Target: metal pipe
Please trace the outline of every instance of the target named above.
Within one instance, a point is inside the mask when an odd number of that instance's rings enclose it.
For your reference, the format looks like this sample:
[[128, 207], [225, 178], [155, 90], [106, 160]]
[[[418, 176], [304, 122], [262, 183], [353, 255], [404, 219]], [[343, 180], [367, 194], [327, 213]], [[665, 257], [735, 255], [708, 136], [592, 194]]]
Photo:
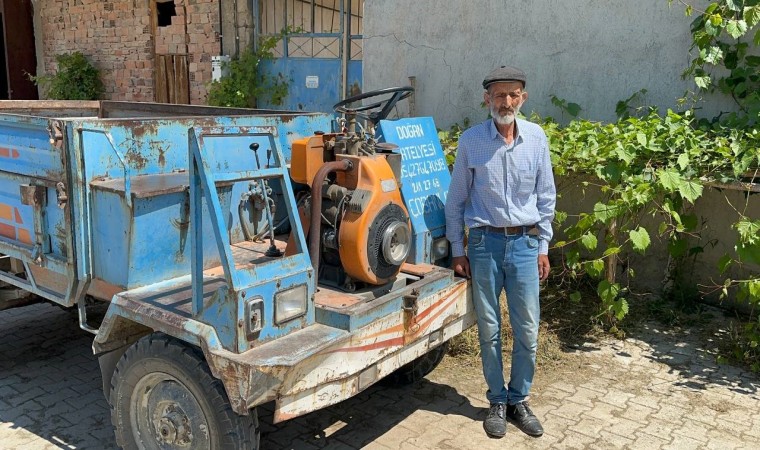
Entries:
[[409, 110], [409, 117], [416, 117], [417, 114], [416, 109], [416, 93], [417, 89], [416, 82], [416, 76], [408, 76], [409, 83], [413, 90], [411, 95], [408, 100]]
[[[220, 0], [219, 3], [218, 13], [219, 15], [219, 42], [220, 48], [219, 55], [224, 55], [224, 22], [223, 5], [224, 1]], [[187, 19], [185, 19], [185, 23], [187, 23]], [[187, 29], [186, 32], [187, 34]]]
[[234, 0], [233, 5], [234, 9], [233, 14], [234, 39], [235, 49], [235, 57], [240, 58], [240, 44], [238, 16], [238, 0]]
[[311, 195], [312, 203], [311, 207], [309, 235], [309, 252], [312, 266], [314, 270], [314, 274], [315, 280], [318, 279], [320, 238], [321, 224], [322, 188], [325, 179], [329, 173], [336, 171], [347, 171], [353, 168], [353, 164], [349, 159], [345, 159], [338, 161], [333, 161], [325, 163], [318, 171], [315, 176], [311, 188]]
[[340, 25], [343, 38], [343, 45], [341, 63], [341, 88], [342, 99], [347, 98], [349, 90], [348, 85], [348, 64], [350, 59], [351, 39], [350, 17], [351, 3], [349, 0], [348, 5], [349, 16], [348, 25], [346, 25], [344, 8], [345, 4], [342, 0], [340, 6]]

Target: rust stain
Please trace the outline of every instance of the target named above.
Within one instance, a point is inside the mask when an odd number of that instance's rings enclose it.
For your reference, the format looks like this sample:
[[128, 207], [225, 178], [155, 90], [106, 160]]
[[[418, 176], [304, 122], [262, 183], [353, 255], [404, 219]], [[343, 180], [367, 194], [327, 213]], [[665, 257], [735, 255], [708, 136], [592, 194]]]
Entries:
[[[460, 285], [457, 289], [449, 293], [429, 307], [419, 315], [417, 319], [416, 328], [411, 329], [407, 336], [408, 339], [415, 339], [431, 326], [435, 319], [437, 318], [446, 311], [462, 297], [460, 294], [463, 289], [464, 285]], [[433, 314], [432, 313], [435, 308], [443, 303], [443, 306]], [[422, 320], [429, 314], [431, 314], [426, 320]]]
[[164, 167], [166, 163], [165, 155], [165, 151], [163, 147], [159, 147], [158, 150], [159, 151], [158, 164], [162, 167]]
[[133, 166], [139, 170], [144, 168], [147, 164], [147, 160], [137, 149], [131, 148], [125, 155], [125, 159]]
[[341, 292], [324, 289], [318, 292], [315, 299], [315, 304], [337, 309], [348, 307], [360, 302], [361, 298], [355, 295], [352, 295]]
[[67, 291], [68, 281], [66, 276], [55, 272], [49, 269], [30, 264], [29, 268], [38, 285], [57, 293], [63, 293]]
[[98, 278], [94, 278], [88, 290], [88, 294], [94, 297], [104, 300], [110, 300], [117, 294], [124, 291], [126, 289], [124, 287], [108, 283]]
[[56, 226], [56, 230], [55, 234], [58, 241], [58, 246], [59, 250], [62, 255], [68, 255], [68, 250], [66, 242], [67, 242], [67, 235], [65, 227], [60, 222]]
[[441, 269], [437, 266], [423, 263], [421, 264], [417, 264], [403, 263], [401, 269], [402, 272], [417, 276], [423, 276], [435, 270]]
[[129, 124], [124, 125], [131, 129], [132, 135], [138, 138], [142, 138], [146, 136], [154, 136], [158, 133], [159, 127], [157, 123], [153, 121], [146, 121], [142, 122], [133, 122], [131, 125]]

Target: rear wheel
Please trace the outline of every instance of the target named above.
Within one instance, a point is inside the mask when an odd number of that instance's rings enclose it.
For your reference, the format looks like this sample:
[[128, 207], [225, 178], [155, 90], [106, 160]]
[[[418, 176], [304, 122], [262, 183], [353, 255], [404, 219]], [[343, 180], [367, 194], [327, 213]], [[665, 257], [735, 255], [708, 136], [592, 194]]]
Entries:
[[259, 431], [257, 415], [255, 409], [247, 416], [240, 416], [232, 410], [221, 382], [212, 376], [200, 350], [161, 333], [156, 333], [143, 338], [129, 348], [119, 361], [111, 381], [110, 399], [112, 420], [115, 429], [117, 444], [124, 449], [166, 450], [171, 449], [196, 450], [205, 449], [259, 449]]
[[401, 367], [389, 375], [384, 379], [386, 384], [399, 386], [411, 384], [421, 380], [438, 366], [443, 359], [449, 347], [449, 341], [444, 342], [444, 343], [409, 363]]

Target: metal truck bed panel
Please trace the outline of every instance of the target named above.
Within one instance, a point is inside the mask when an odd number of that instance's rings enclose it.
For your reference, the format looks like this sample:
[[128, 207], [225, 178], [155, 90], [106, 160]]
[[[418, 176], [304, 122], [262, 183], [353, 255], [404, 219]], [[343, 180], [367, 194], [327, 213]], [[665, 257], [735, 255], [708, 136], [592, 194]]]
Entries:
[[[69, 307], [87, 292], [100, 297], [142, 284], [147, 284], [189, 273], [186, 226], [188, 173], [188, 131], [194, 127], [216, 128], [223, 132], [230, 127], [266, 127], [275, 137], [275, 143], [289, 159], [291, 142], [320, 130], [330, 131], [333, 117], [329, 115], [286, 112], [118, 102], [32, 102], [0, 101], [0, 255], [7, 255], [27, 263], [26, 277], [0, 272], [0, 279]], [[219, 263], [212, 244], [204, 245], [204, 268]], [[244, 188], [232, 186], [223, 195], [228, 206]], [[242, 239], [237, 217], [231, 217], [233, 241]], [[185, 258], [178, 265], [161, 263]]]
[[232, 108], [195, 105], [186, 105], [140, 102], [114, 101], [83, 101], [67, 100], [63, 101], [49, 100], [0, 100], [0, 114], [9, 114], [61, 119], [79, 117], [89, 117], [102, 119], [111, 118], [138, 118], [161, 117], [172, 118], [181, 117], [238, 116], [265, 115], [319, 115], [318, 113], [298, 112], [284, 110]]
[[0, 103], [0, 114], [9, 114], [47, 118], [86, 117], [98, 117], [100, 113], [101, 102], [97, 101], [54, 101], [50, 100], [42, 101], [2, 100]]

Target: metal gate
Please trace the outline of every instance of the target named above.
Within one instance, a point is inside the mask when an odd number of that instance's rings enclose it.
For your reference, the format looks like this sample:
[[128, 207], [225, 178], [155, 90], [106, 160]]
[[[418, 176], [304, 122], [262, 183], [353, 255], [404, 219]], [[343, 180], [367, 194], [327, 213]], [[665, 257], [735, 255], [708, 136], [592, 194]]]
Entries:
[[273, 105], [265, 99], [257, 104], [262, 108], [280, 108], [310, 111], [330, 111], [333, 105], [348, 96], [360, 93], [362, 88], [362, 58], [363, 44], [362, 40], [364, 0], [257, 0], [254, 12], [257, 36], [275, 35], [286, 29], [290, 31], [275, 49], [275, 59], [261, 64], [268, 75], [282, 76], [289, 81], [288, 94], [282, 105]]

